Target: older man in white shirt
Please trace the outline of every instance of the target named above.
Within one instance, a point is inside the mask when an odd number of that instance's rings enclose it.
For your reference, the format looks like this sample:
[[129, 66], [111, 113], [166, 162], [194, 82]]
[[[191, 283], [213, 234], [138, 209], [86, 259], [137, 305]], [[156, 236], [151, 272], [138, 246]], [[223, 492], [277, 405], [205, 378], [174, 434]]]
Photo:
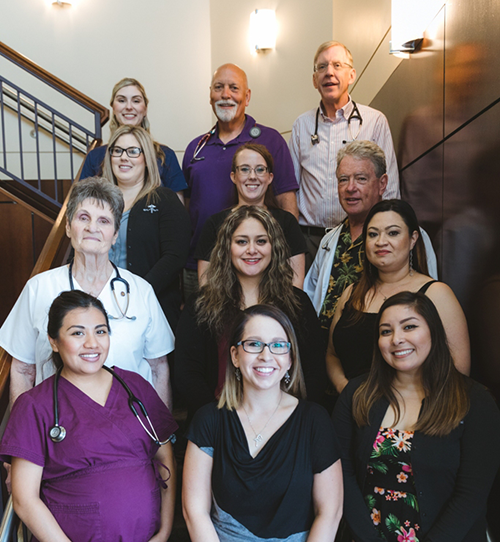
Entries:
[[298, 195], [299, 219], [308, 246], [309, 258], [306, 262], [306, 266], [310, 266], [318, 248], [319, 242], [325, 233], [325, 229], [337, 226], [346, 216], [339, 202], [336, 177], [337, 153], [346, 144], [355, 140], [368, 140], [377, 143], [386, 155], [388, 182], [383, 198], [400, 198], [398, 169], [388, 122], [382, 113], [365, 105], [357, 104], [350, 97], [348, 90], [356, 78], [352, 55], [344, 45], [335, 41], [329, 41], [319, 46], [314, 59], [313, 83], [321, 96], [319, 107], [311, 110], [298, 117], [294, 123], [289, 146], [299, 187]]

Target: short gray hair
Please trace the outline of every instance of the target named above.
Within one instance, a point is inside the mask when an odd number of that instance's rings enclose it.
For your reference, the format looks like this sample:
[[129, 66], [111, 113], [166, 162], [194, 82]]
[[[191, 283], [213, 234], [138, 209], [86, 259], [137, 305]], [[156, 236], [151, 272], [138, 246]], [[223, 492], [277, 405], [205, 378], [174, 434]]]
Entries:
[[323, 43], [319, 46], [315, 54], [313, 64], [313, 71], [315, 71], [318, 58], [321, 53], [329, 48], [337, 46], [342, 47], [345, 51], [346, 55], [351, 67], [354, 66], [353, 62], [353, 58], [351, 53], [347, 47], [343, 43], [336, 41], [332, 40]]
[[340, 149], [337, 155], [337, 168], [336, 173], [338, 176], [338, 171], [341, 161], [347, 156], [351, 156], [357, 159], [367, 159], [371, 161], [374, 167], [376, 177], [379, 178], [387, 172], [386, 158], [383, 150], [374, 142], [366, 140], [355, 140]]
[[110, 207], [114, 218], [114, 230], [116, 234], [119, 229], [124, 208], [124, 199], [122, 193], [118, 187], [103, 177], [96, 176], [87, 178], [73, 184], [67, 206], [66, 217], [69, 224], [71, 224], [77, 209], [87, 199], [93, 200], [99, 204], [107, 203]]

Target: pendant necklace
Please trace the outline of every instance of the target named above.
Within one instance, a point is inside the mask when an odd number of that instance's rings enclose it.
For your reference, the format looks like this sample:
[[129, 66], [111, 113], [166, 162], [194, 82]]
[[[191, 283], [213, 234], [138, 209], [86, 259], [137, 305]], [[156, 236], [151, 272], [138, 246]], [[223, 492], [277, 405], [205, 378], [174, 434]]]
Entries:
[[251, 428], [255, 435], [254, 439], [256, 449], [260, 445], [263, 439], [262, 434], [267, 427], [271, 420], [273, 418], [280, 406], [283, 394], [281, 390], [280, 399], [274, 411], [264, 426], [258, 434], [255, 430], [251, 422], [248, 414], [245, 408], [242, 403], [242, 407], [247, 417], [248, 422]]

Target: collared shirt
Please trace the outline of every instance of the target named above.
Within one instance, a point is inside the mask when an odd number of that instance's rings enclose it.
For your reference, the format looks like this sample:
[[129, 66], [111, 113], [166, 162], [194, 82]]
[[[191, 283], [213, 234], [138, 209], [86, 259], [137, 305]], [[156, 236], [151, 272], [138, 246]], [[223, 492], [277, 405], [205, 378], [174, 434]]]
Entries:
[[[194, 153], [203, 135], [196, 138], [187, 146], [183, 161], [183, 172], [189, 187], [188, 192], [190, 198], [189, 209], [193, 233], [191, 243], [189, 259], [186, 267], [196, 269], [197, 265], [193, 255], [202, 229], [207, 218], [231, 206], [236, 203], [236, 191], [230, 177], [232, 160], [234, 154], [239, 147], [245, 143], [252, 142], [265, 145], [272, 155], [274, 160], [274, 177], [272, 185], [276, 195], [298, 189], [293, 166], [289, 150], [284, 139], [276, 130], [256, 123], [254, 119], [247, 115], [243, 131], [234, 139], [225, 144], [220, 140], [217, 127], [206, 143], [199, 151], [195, 160]], [[250, 134], [252, 128], [258, 128], [261, 132], [254, 137]]]
[[323, 330], [329, 330], [338, 301], [345, 289], [360, 278], [363, 268], [363, 262], [364, 246], [361, 233], [353, 243], [351, 237], [348, 218], [346, 218], [344, 222], [339, 236], [327, 291], [319, 316], [320, 324]]
[[400, 197], [398, 168], [389, 126], [386, 117], [380, 112], [367, 106], [356, 104], [363, 121], [361, 128], [357, 119], [352, 119], [349, 130], [348, 119], [354, 109], [352, 101], [349, 97], [349, 102], [342, 108], [337, 111], [334, 119], [327, 118], [321, 110], [318, 120], [318, 128], [319, 144], [313, 145], [310, 138], [315, 132], [316, 109], [307, 112], [297, 118], [293, 126], [291, 138], [289, 144], [296, 176], [300, 186], [298, 193], [298, 204], [300, 215], [299, 222], [303, 225], [331, 228], [339, 224], [346, 215], [339, 202], [336, 172], [338, 151], [345, 144], [354, 140], [369, 140], [378, 144], [385, 153], [387, 162], [388, 184], [383, 197], [387, 199]]

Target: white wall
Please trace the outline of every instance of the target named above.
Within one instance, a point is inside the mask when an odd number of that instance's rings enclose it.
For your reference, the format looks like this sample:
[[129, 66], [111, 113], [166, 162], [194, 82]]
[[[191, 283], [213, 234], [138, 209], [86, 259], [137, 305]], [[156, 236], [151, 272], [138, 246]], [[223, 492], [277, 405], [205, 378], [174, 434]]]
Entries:
[[[0, 39], [70, 84], [104, 105], [108, 104], [112, 87], [121, 77], [130, 76], [139, 79], [146, 87], [150, 100], [149, 114], [155, 138], [176, 150], [180, 158], [188, 142], [211, 127], [213, 119], [208, 101], [211, 73], [224, 62], [238, 63], [247, 73], [253, 97], [247, 111], [261, 123], [275, 127], [287, 137], [295, 117], [318, 104], [318, 94], [312, 85], [312, 60], [317, 46], [324, 41], [334, 39], [344, 42], [353, 52], [358, 78], [352, 90], [353, 97], [364, 104], [370, 102], [401, 60], [389, 56], [390, 0], [239, 0], [228, 5], [225, 0], [190, 0], [183, 2], [172, 0], [78, 0], [75, 6], [62, 9], [52, 5], [50, 0], [19, 0], [11, 3], [0, 19]], [[248, 37], [250, 13], [257, 8], [275, 8], [279, 27], [276, 49], [267, 53], [251, 52]], [[15, 70], [0, 58], [0, 73], [10, 76]], [[17, 135], [11, 138], [9, 152], [17, 152]], [[13, 73], [13, 80], [24, 82], [26, 76]], [[49, 101], [50, 91], [38, 90]], [[62, 108], [72, 111], [76, 108], [66, 103]], [[105, 129], [104, 140], [109, 136]]]
[[[289, 131], [296, 117], [305, 111], [318, 105], [319, 96], [312, 84], [313, 57], [318, 45], [325, 41], [332, 39], [332, 0], [240, 0], [228, 4], [226, 0], [211, 0], [212, 66], [214, 70], [220, 65], [229, 62], [237, 64], [246, 71], [252, 93], [251, 103], [247, 111], [260, 123], [271, 126], [282, 132]], [[251, 52], [248, 38], [250, 15], [256, 9], [275, 9], [278, 26], [276, 49], [267, 53], [259, 53]]]
[[353, 99], [367, 105], [370, 103], [402, 60], [389, 54], [390, 31], [391, 25], [391, 0], [333, 0], [333, 39], [344, 43], [352, 53], [357, 74], [357, 79], [351, 89]]
[[[0, 20], [0, 39], [7, 44], [101, 104], [108, 105], [113, 84], [125, 76], [137, 78], [145, 86], [150, 100], [149, 114], [154, 138], [178, 151], [182, 152], [190, 140], [205, 130], [211, 121], [211, 111], [207, 104], [207, 89], [211, 76], [209, 0], [189, 0], [185, 2], [169, 0], [78, 0], [75, 6], [64, 8], [53, 6], [49, 0], [16, 0], [3, 8]], [[7, 62], [1, 61], [0, 68], [2, 75], [15, 77], [17, 81], [27, 79], [23, 76], [17, 76]], [[17, 143], [12, 142], [14, 153]], [[109, 136], [106, 129], [104, 139]]]

